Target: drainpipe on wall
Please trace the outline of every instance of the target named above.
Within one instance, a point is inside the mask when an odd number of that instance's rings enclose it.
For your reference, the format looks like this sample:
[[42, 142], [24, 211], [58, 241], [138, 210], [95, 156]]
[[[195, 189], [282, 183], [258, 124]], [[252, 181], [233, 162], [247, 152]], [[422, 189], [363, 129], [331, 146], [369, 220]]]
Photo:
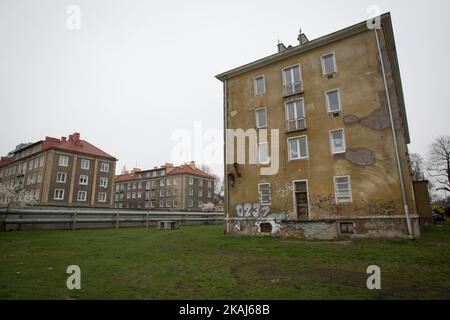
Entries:
[[393, 139], [394, 147], [396, 156], [397, 168], [399, 175], [401, 190], [403, 201], [404, 208], [408, 231], [408, 236], [410, 240], [414, 239], [414, 235], [412, 229], [411, 222], [404, 184], [403, 175], [400, 159], [398, 147], [394, 121], [389, 92], [388, 87], [387, 80], [383, 58], [377, 29], [374, 29], [378, 52], [380, 59], [384, 83], [387, 102], [389, 113]]
[[226, 131], [228, 126], [227, 123], [227, 117], [228, 113], [227, 109], [227, 103], [228, 99], [227, 94], [228, 94], [227, 89], [227, 82], [226, 78], [223, 82], [224, 106], [224, 147], [225, 145], [224, 152], [224, 178], [225, 206], [226, 216], [225, 220], [226, 228], [226, 233], [228, 236], [229, 232], [229, 207], [228, 186], [227, 163], [227, 133]]

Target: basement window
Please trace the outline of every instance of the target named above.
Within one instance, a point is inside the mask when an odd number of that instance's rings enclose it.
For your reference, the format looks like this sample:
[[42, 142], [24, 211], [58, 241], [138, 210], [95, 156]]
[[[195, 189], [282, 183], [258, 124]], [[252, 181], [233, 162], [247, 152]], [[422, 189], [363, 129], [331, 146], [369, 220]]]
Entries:
[[341, 222], [340, 225], [340, 233], [343, 234], [353, 234], [355, 233], [354, 228], [354, 224], [351, 222]]

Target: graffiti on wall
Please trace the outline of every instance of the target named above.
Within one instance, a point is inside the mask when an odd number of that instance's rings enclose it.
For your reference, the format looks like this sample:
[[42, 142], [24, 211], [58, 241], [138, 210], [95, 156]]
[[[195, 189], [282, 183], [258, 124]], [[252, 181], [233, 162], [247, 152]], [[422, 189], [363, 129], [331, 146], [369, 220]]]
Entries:
[[258, 203], [250, 204], [252, 203], [247, 203], [243, 204], [237, 204], [235, 208], [236, 213], [238, 217], [252, 218], [263, 218], [267, 217], [270, 213], [271, 208], [268, 206], [264, 205], [262, 206]]

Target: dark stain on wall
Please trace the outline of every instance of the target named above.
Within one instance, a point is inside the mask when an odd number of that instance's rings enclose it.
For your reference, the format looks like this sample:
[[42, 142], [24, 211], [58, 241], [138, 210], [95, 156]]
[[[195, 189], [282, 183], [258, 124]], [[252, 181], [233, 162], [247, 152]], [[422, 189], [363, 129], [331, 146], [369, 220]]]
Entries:
[[374, 153], [369, 149], [364, 148], [361, 148], [357, 149], [349, 149], [347, 150], [345, 155], [346, 159], [352, 163], [353, 164], [360, 166], [371, 166], [375, 165], [376, 159]]

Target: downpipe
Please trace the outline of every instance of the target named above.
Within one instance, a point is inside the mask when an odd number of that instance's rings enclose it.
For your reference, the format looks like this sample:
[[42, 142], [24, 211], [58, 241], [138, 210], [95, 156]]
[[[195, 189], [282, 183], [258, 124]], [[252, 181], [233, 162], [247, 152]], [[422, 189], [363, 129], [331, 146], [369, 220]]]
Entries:
[[386, 75], [384, 62], [381, 49], [378, 33], [376, 28], [374, 29], [378, 52], [380, 59], [382, 71], [385, 90], [390, 119], [393, 141], [396, 156], [397, 168], [399, 175], [401, 190], [404, 208], [408, 231], [408, 238], [413, 241], [414, 237], [411, 222], [409, 208], [407, 201], [405, 189], [401, 164], [399, 153], [394, 121], [392, 108], [391, 104]]

